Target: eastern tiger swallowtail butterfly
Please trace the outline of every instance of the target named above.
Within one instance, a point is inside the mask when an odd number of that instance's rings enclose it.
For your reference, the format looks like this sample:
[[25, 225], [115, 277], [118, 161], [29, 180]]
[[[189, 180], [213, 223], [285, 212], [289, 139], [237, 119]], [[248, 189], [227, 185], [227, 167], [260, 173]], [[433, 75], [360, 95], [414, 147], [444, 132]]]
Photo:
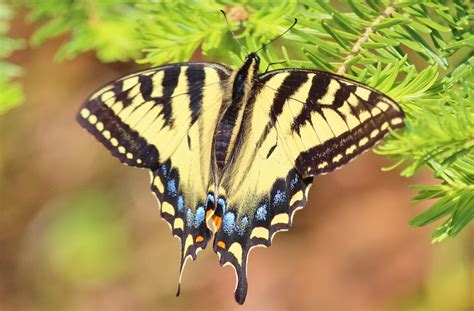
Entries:
[[289, 230], [295, 211], [304, 206], [314, 176], [328, 173], [347, 163], [382, 139], [389, 131], [403, 126], [403, 112], [397, 104], [384, 94], [350, 79], [323, 71], [302, 69], [282, 69], [259, 74], [259, 58], [256, 53], [250, 53], [241, 67], [235, 71], [221, 64], [198, 62], [177, 63], [149, 69], [129, 75], [107, 84], [92, 95], [80, 109], [77, 118], [80, 124], [99, 140], [116, 157], [124, 164], [150, 170], [152, 188], [161, 208], [161, 216], [170, 225], [173, 235], [179, 238], [181, 245], [180, 280], [187, 258], [195, 259], [198, 251], [205, 248], [213, 235], [212, 248], [219, 256], [221, 265], [230, 264], [235, 268], [237, 279], [235, 298], [238, 303], [243, 304], [247, 293], [246, 267], [249, 254], [253, 247], [270, 246], [275, 232]]

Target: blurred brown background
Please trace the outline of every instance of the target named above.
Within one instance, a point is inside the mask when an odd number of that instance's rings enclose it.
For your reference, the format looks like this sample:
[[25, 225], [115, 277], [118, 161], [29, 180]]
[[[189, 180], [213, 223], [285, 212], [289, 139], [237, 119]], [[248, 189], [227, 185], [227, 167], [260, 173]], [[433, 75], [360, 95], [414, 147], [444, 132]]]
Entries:
[[[100, 64], [91, 53], [70, 61], [55, 64], [52, 60], [61, 40], [56, 40], [35, 49], [27, 49], [16, 53], [12, 60], [24, 67], [25, 104], [0, 117], [0, 187], [0, 310], [406, 310], [473, 310], [472, 289], [473, 248], [471, 228], [455, 239], [434, 245], [430, 242], [432, 227], [412, 229], [407, 222], [427, 206], [410, 206], [415, 191], [409, 188], [410, 183], [436, 183], [425, 170], [411, 180], [400, 177], [397, 171], [383, 173], [380, 168], [393, 163], [370, 152], [335, 173], [316, 178], [307, 207], [296, 214], [293, 230], [277, 235], [271, 248], [254, 250], [249, 261], [249, 293], [244, 307], [237, 306], [233, 298], [235, 282], [233, 268], [220, 268], [217, 257], [210, 248], [200, 253], [197, 261], [188, 264], [184, 273], [181, 297], [175, 298], [179, 264], [179, 246], [160, 217], [156, 202], [151, 193], [148, 172], [123, 166], [75, 122], [75, 113], [80, 105], [98, 86], [139, 68], [133, 64]], [[33, 30], [18, 18], [12, 30], [12, 36], [26, 37]]]

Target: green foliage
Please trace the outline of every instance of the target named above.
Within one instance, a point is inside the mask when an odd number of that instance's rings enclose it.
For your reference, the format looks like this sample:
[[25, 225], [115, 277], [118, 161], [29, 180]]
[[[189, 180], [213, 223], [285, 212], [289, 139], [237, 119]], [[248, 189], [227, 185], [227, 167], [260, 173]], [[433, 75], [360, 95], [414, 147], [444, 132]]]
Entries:
[[[147, 14], [147, 23], [142, 23], [139, 30], [145, 42], [145, 51], [147, 56], [140, 61], [157, 65], [165, 63], [189, 60], [200, 46], [203, 54], [205, 54], [212, 50], [217, 50], [220, 45], [222, 40], [228, 29], [222, 18], [218, 13], [221, 6], [211, 1], [203, 1], [199, 4], [187, 1], [178, 1], [174, 3], [169, 2], [149, 3], [145, 3], [140, 6]], [[167, 15], [162, 13], [167, 11]]]
[[441, 99], [437, 104], [427, 107], [423, 113], [423, 118], [416, 119], [402, 132], [393, 134], [391, 139], [378, 150], [382, 154], [394, 155], [404, 161], [408, 159], [412, 160], [410, 165], [402, 171], [402, 175], [410, 177], [421, 167], [428, 166], [434, 173], [435, 177], [442, 181], [440, 185], [426, 186], [416, 186], [420, 193], [414, 198], [415, 202], [422, 202], [426, 200], [439, 199], [430, 208], [412, 220], [411, 224], [415, 226], [423, 226], [450, 215], [446, 221], [433, 233], [433, 241], [440, 241], [449, 236], [454, 236], [474, 218], [474, 143], [473, 139], [474, 129], [474, 99], [471, 84], [467, 84], [457, 93], [451, 91], [446, 99], [453, 105], [448, 105]]
[[405, 165], [401, 175], [410, 177], [421, 167], [428, 167], [440, 181], [440, 185], [415, 187], [420, 191], [414, 202], [434, 200], [433, 206], [411, 221], [413, 226], [421, 226], [444, 217], [445, 221], [434, 233], [433, 242], [455, 235], [474, 218], [474, 145], [473, 50], [474, 44], [473, 27], [474, 11], [468, 0], [362, 0], [330, 1], [326, 0], [248, 1], [221, 0], [189, 1], [180, 0], [175, 2], [143, 0], [136, 5], [131, 1], [108, 0], [100, 1], [79, 0], [72, 3], [66, 0], [29, 1], [30, 19], [43, 23], [31, 40], [38, 44], [49, 38], [62, 34], [70, 34], [70, 39], [58, 52], [58, 58], [69, 58], [89, 50], [95, 50], [102, 61], [134, 59], [139, 62], [157, 65], [170, 62], [187, 61], [200, 51], [209, 61], [219, 61], [235, 67], [240, 66], [247, 53], [232, 40], [219, 9], [226, 10], [231, 28], [248, 51], [254, 51], [284, 31], [298, 18], [298, 25], [284, 36], [261, 51], [262, 68], [273, 62], [272, 70], [280, 67], [319, 68], [346, 76], [383, 91], [401, 104], [406, 114], [406, 128], [391, 135], [376, 152], [396, 159], [396, 166]]
[[127, 225], [119, 221], [119, 213], [116, 208], [110, 208], [117, 205], [114, 199], [99, 192], [86, 192], [73, 197], [65, 197], [53, 202], [50, 207], [48, 220], [44, 234], [37, 237], [38, 245], [46, 249], [43, 253], [47, 254], [47, 268], [55, 275], [61, 276], [64, 281], [72, 285], [84, 285], [95, 286], [103, 284], [110, 280], [118, 277], [123, 273], [123, 269], [130, 255]]
[[142, 48], [138, 34], [136, 21], [140, 18], [140, 11], [134, 8], [132, 0], [114, 0], [98, 1], [84, 0], [80, 1], [54, 0], [27, 0], [27, 7], [31, 8], [29, 19], [35, 22], [39, 22], [43, 25], [37, 30], [31, 39], [34, 46], [41, 44], [47, 39], [62, 35], [69, 34], [70, 38], [59, 50], [56, 56], [57, 60], [70, 59], [86, 51], [95, 50], [99, 59], [104, 62], [125, 61], [140, 57]]
[[386, 308], [386, 310], [399, 311], [419, 311], [434, 310], [439, 311], [443, 310], [462, 311], [472, 310], [472, 255], [471, 250], [472, 240], [470, 232], [464, 232], [464, 234], [459, 235], [456, 240], [449, 243], [445, 243], [442, 247], [433, 248], [431, 252], [432, 258], [429, 267], [426, 267], [426, 274], [421, 284], [417, 285], [418, 289], [413, 291], [409, 291], [402, 295], [406, 297], [397, 297], [394, 301], [393, 306]]
[[9, 25], [9, 21], [12, 17], [12, 11], [8, 5], [0, 2], [0, 91], [0, 116], [8, 110], [20, 104], [23, 99], [23, 93], [22, 88], [17, 82], [13, 82], [12, 79], [19, 76], [21, 72], [20, 68], [6, 60], [14, 50], [21, 48], [23, 43], [21, 40], [15, 40], [7, 36]]
[[282, 33], [291, 23], [292, 19], [288, 18], [295, 12], [296, 2], [288, 3], [273, 3], [266, 1], [253, 1], [248, 4], [244, 1], [176, 1], [172, 3], [164, 1], [156, 3], [149, 1], [138, 6], [146, 12], [147, 17], [139, 29], [144, 41], [146, 56], [140, 61], [156, 65], [171, 62], [188, 61], [198, 49], [210, 59], [218, 59], [237, 67], [241, 64], [246, 55], [244, 50], [239, 51], [238, 47], [231, 39], [229, 35], [229, 29], [220, 10], [227, 10], [230, 18], [235, 15], [243, 14], [249, 18], [241, 23], [231, 23], [231, 30], [236, 31], [241, 30], [237, 38], [243, 40], [249, 51], [257, 50], [261, 45]]

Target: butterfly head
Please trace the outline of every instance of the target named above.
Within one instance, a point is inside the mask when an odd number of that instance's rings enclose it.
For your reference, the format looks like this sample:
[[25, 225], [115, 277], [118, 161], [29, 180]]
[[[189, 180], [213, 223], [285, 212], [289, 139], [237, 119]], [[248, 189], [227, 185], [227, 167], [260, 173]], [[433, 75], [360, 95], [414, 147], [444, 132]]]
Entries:
[[253, 79], [258, 76], [258, 72], [260, 60], [256, 53], [250, 53], [247, 57], [245, 62], [237, 72], [236, 71], [235, 77], [233, 82], [232, 97], [233, 102], [240, 102], [242, 98], [246, 98], [248, 96]]
[[255, 53], [251, 53], [247, 56], [246, 63], [250, 64], [249, 65], [248, 70], [253, 72], [253, 76], [255, 77], [257, 75], [259, 67], [260, 61], [260, 60], [259, 56]]

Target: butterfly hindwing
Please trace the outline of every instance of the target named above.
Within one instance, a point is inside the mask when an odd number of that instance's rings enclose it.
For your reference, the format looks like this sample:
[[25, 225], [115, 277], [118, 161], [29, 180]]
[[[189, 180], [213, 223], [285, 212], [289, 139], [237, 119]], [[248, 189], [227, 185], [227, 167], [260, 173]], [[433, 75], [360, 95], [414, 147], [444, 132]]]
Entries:
[[231, 264], [234, 268], [237, 276], [237, 286], [235, 292], [235, 298], [241, 305], [245, 301], [247, 290], [247, 279], [246, 275], [248, 256], [253, 247], [263, 246], [267, 247], [271, 245], [274, 235], [279, 231], [285, 231], [290, 228], [295, 211], [303, 207], [307, 200], [309, 190], [312, 183], [312, 177], [304, 178], [295, 170], [288, 167], [287, 177], [275, 179], [268, 192], [262, 192], [258, 195], [250, 194], [251, 187], [256, 185], [250, 180], [266, 170], [258, 168], [258, 160], [256, 166], [251, 168], [248, 179], [250, 187], [242, 186], [239, 190], [243, 193], [234, 195], [229, 195], [223, 207], [222, 223], [220, 230], [216, 232], [214, 240], [214, 249], [219, 255], [221, 265]]
[[[82, 107], [78, 115], [78, 121], [108, 149], [125, 164], [138, 167], [150, 169], [152, 178], [152, 190], [155, 194], [161, 207], [161, 215], [170, 225], [173, 234], [180, 239], [182, 246], [182, 254], [181, 269], [189, 256], [194, 259], [198, 250], [205, 247], [211, 234], [205, 222], [206, 196], [211, 178], [211, 158], [212, 138], [224, 94], [224, 84], [230, 74], [230, 69], [222, 65], [198, 63], [185, 63], [165, 66], [139, 72], [125, 77], [105, 86], [96, 92], [91, 97]], [[203, 114], [207, 118], [198, 118]]]

